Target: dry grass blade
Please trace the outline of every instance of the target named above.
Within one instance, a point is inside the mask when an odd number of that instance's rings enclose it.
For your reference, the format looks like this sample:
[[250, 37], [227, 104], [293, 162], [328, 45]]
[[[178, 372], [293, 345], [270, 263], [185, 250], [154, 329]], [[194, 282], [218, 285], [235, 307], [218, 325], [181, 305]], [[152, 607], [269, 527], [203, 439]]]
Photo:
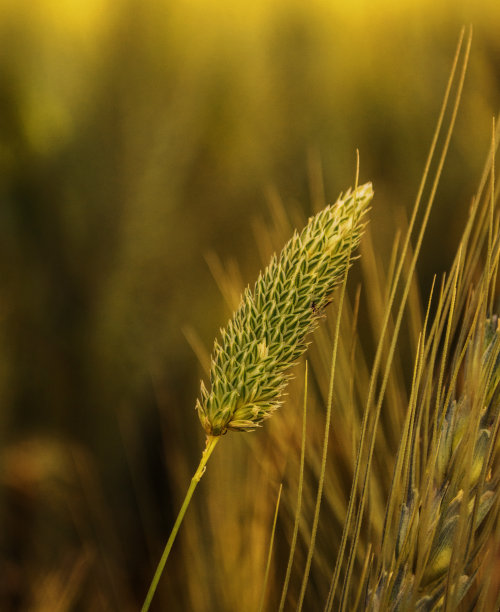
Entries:
[[[330, 433], [330, 423], [332, 410], [333, 394], [333, 389], [340, 331], [341, 316], [346, 287], [347, 279], [348, 265], [345, 272], [340, 294], [339, 307], [336, 324], [335, 334], [332, 352], [329, 390], [326, 411], [325, 428], [322, 457], [321, 468], [312, 529], [308, 552], [297, 609], [300, 612], [302, 607], [309, 577], [309, 574], [316, 540], [320, 509], [326, 472], [326, 464], [328, 452], [328, 444]], [[352, 242], [350, 242], [347, 261], [350, 261]]]
[[263, 584], [262, 589], [261, 598], [259, 608], [259, 612], [262, 612], [264, 605], [266, 592], [271, 564], [276, 526], [281, 497], [282, 489], [282, 484], [280, 484], [273, 522], [267, 560]]
[[[409, 415], [413, 423], [411, 435], [403, 437], [399, 454], [410, 457], [407, 463], [398, 463], [393, 480], [404, 485], [394, 486], [388, 508], [402, 508], [393, 521], [389, 518], [382, 545], [383, 563], [372, 582], [366, 604], [368, 609], [407, 610], [453, 610], [460, 606], [466, 609], [491, 599], [488, 593], [488, 581], [482, 583], [478, 576], [486, 571], [484, 564], [499, 518], [497, 460], [497, 442], [500, 423], [500, 335], [497, 316], [491, 314], [490, 308], [496, 291], [496, 271], [500, 254], [500, 235], [492, 210], [497, 214], [494, 192], [483, 198], [478, 210], [478, 218], [487, 221], [481, 225], [483, 235], [473, 242], [462, 241], [445, 291], [441, 292], [437, 309], [439, 324], [434, 324], [420, 351], [418, 384], [414, 383]], [[477, 278], [475, 288], [464, 287], [463, 279]], [[480, 270], [480, 256], [475, 250], [482, 247], [485, 266]], [[428, 406], [434, 406], [432, 419], [423, 418]]]
[[[402, 271], [403, 262], [406, 256], [426, 183], [431, 163], [434, 156], [437, 142], [443, 121], [462, 46], [464, 32], [462, 31], [437, 126], [410, 222], [401, 257], [394, 279], [394, 283], [386, 308], [386, 313], [372, 370], [354, 478], [347, 517], [343, 532], [341, 548], [333, 573], [327, 605], [328, 610], [332, 609], [337, 585], [344, 562], [344, 553], [353, 520], [355, 523], [342, 591], [340, 605], [343, 610], [347, 604], [347, 595], [349, 591], [355, 553], [364, 510], [366, 488], [370, 471], [377, 425], [390, 369], [406, 301], [410, 289], [412, 276], [431, 209], [453, 129], [466, 69], [471, 40], [470, 32], [462, 64], [462, 69], [452, 114], [433, 183], [419, 231], [415, 251], [398, 310], [397, 320], [392, 340], [389, 358], [385, 360], [382, 385], [375, 403], [376, 384], [381, 366], [381, 361], [388, 323]], [[355, 493], [358, 487], [358, 482], [363, 482], [359, 502]], [[363, 471], [360, 465], [363, 460]], [[360, 504], [355, 511], [356, 503]]]
[[307, 398], [308, 392], [308, 365], [306, 360], [305, 368], [304, 383], [303, 421], [302, 425], [301, 450], [300, 463], [299, 480], [297, 496], [297, 503], [292, 538], [286, 572], [282, 590], [279, 608], [279, 612], [283, 612], [292, 568], [296, 545], [302, 506], [302, 501], [304, 474], [306, 435]]

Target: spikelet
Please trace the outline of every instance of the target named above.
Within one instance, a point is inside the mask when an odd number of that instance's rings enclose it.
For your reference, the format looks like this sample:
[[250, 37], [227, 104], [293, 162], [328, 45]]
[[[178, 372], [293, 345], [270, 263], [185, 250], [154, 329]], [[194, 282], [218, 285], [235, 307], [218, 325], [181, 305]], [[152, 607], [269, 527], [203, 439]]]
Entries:
[[280, 406], [283, 390], [291, 376], [288, 371], [307, 348], [306, 336], [316, 327], [324, 309], [330, 301], [332, 292], [341, 281], [351, 260], [351, 253], [358, 245], [365, 225], [363, 219], [373, 195], [371, 183], [367, 183], [353, 192], [349, 191], [333, 205], [327, 207], [311, 218], [300, 234], [296, 232], [283, 249], [279, 257], [273, 256], [269, 265], [259, 277], [253, 290], [246, 288], [239, 307], [225, 329], [221, 329], [221, 341], [215, 341], [212, 356], [210, 376], [210, 391], [201, 383], [201, 396], [196, 405], [200, 420], [207, 434], [218, 437], [228, 431], [253, 431]]
[[[464, 390], [458, 401], [454, 399], [447, 408], [443, 425], [439, 435], [439, 444], [434, 475], [435, 487], [434, 502], [438, 518], [429, 550], [427, 564], [421, 580], [421, 586], [432, 584], [434, 588], [434, 597], [444, 591], [444, 584], [449, 568], [463, 504], [464, 498], [468, 501], [465, 513], [468, 532], [475, 534], [493, 504], [498, 483], [490, 474], [481, 487], [480, 478], [490, 453], [495, 422], [498, 417], [499, 406], [498, 401], [500, 363], [498, 358], [500, 346], [500, 335], [497, 316], [493, 316], [485, 322], [481, 339], [473, 349], [472, 359], [480, 357], [480, 365], [465, 375]], [[472, 394], [479, 394], [483, 405], [474, 438], [469, 442], [470, 419], [473, 412], [471, 398]], [[460, 594], [457, 601], [464, 596], [474, 577], [473, 573], [461, 577]], [[466, 566], [470, 572], [473, 565], [473, 559], [480, 550], [476, 544], [476, 550], [469, 554]], [[466, 448], [467, 443], [474, 444], [470, 459]], [[476, 494], [479, 498], [475, 508]], [[466, 488], [469, 495], [463, 495]]]
[[[481, 552], [485, 544], [485, 537], [481, 533], [481, 527], [493, 509], [499, 482], [491, 472], [490, 465], [494, 440], [494, 433], [500, 410], [500, 330], [497, 316], [492, 316], [477, 330], [475, 341], [470, 343], [469, 362], [464, 369], [462, 392], [457, 399], [452, 397], [446, 407], [439, 429], [434, 431], [437, 448], [433, 470], [429, 467], [425, 472], [432, 475], [432, 485], [429, 497], [423, 497], [421, 490], [412, 487], [411, 479], [399, 516], [396, 546], [389, 568], [383, 571], [365, 609], [370, 610], [386, 609], [390, 611], [414, 609], [423, 611], [444, 609], [446, 589], [455, 589], [454, 601], [457, 605], [465, 597], [475, 578]], [[461, 561], [462, 574], [457, 576], [453, 585], [447, 585], [454, 550], [461, 543], [456, 539], [465, 539], [469, 535], [471, 545], [463, 551], [465, 556]], [[476, 426], [471, 421], [474, 417], [473, 395], [482, 407]], [[417, 582], [414, 571], [420, 557], [426, 560]], [[424, 527], [421, 522], [425, 506], [431, 509]], [[463, 531], [466, 535], [460, 535], [461, 520]]]

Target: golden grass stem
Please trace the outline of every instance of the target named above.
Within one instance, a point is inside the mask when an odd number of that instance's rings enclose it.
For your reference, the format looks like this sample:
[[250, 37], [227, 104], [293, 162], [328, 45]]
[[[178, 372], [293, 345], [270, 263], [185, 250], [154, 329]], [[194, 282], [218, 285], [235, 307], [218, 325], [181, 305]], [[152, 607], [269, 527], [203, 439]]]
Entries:
[[199, 464], [193, 476], [184, 500], [173, 527], [154, 575], [142, 608], [140, 612], [148, 612], [162, 574], [172, 547], [194, 492], [205, 471], [207, 463], [220, 437], [216, 436], [207, 436], [206, 446], [204, 450]]
[[[315, 545], [325, 478], [331, 416], [333, 400], [333, 389], [340, 332], [340, 326], [347, 281], [348, 265], [345, 270], [343, 282], [341, 288], [332, 354], [328, 396], [327, 405], [321, 467], [314, 515], [308, 554], [302, 582], [297, 611], [301, 612], [308, 582]], [[349, 247], [348, 261], [350, 259], [352, 242]]]
[[306, 360], [305, 364], [304, 387], [303, 417], [302, 424], [301, 452], [298, 491], [293, 533], [288, 562], [279, 608], [279, 612], [283, 611], [286, 599], [292, 568], [298, 533], [302, 504], [304, 474], [306, 435], [307, 402], [308, 388], [308, 363]]
[[260, 612], [264, 609], [264, 605], [267, 586], [268, 581], [274, 544], [274, 540], [278, 515], [281, 496], [282, 490], [282, 483], [280, 485], [273, 522], [270, 542], [266, 566], [264, 579], [259, 608], [259, 612]]
[[[349, 590], [355, 553], [363, 516], [365, 503], [365, 493], [369, 476], [375, 443], [375, 434], [389, 375], [404, 310], [427, 224], [451, 138], [460, 102], [471, 45], [471, 32], [469, 32], [461, 71], [458, 81], [458, 89], [453, 107], [448, 130], [446, 134], [434, 180], [419, 231], [417, 241], [397, 315], [392, 339], [386, 363], [381, 386], [375, 406], [375, 411], [372, 430], [369, 435], [363, 430], [360, 445], [360, 455], [364, 448], [365, 434], [367, 438], [368, 456], [364, 472], [360, 499], [350, 551], [347, 563], [346, 578], [344, 582], [341, 598], [341, 610], [345, 610], [347, 603], [347, 594]], [[367, 404], [367, 412], [375, 393], [375, 376], [371, 378]], [[353, 494], [356, 488], [361, 471], [355, 474]], [[376, 360], [382, 356], [382, 343], [377, 348]], [[391, 299], [387, 314], [387, 320], [392, 306], [394, 295], [391, 295]], [[385, 319], [381, 340], [383, 340], [387, 326]], [[378, 370], [378, 363], [374, 368], [374, 375]], [[405, 257], [401, 256], [401, 267]], [[461, 48], [461, 39], [458, 48]], [[353, 495], [353, 500], [357, 496]]]

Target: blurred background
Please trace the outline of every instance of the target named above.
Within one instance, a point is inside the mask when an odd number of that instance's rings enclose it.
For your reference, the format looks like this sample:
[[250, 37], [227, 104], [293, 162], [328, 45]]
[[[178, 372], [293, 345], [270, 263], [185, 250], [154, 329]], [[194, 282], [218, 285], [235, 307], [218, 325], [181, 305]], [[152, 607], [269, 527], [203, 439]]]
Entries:
[[[500, 5], [497, 0], [402, 1], [256, 0], [250, 3], [194, 0], [0, 0], [0, 398], [0, 610], [134, 610], [140, 604], [204, 440], [194, 409], [202, 369], [192, 344], [208, 347], [230, 314], [212, 273], [218, 268], [214, 253], [248, 284], [253, 282], [261, 265], [254, 224], [269, 215], [268, 201], [280, 197], [286, 207], [309, 215], [321, 189], [328, 202], [355, 182], [356, 148], [360, 153], [360, 181], [374, 181], [372, 232], [381, 249], [393, 240], [394, 218], [410, 209], [417, 191], [462, 25], [474, 24], [474, 39], [461, 108], [420, 263], [419, 274], [424, 293], [434, 273], [444, 272], [454, 253], [489, 145], [492, 119], [500, 104]], [[182, 598], [182, 561], [173, 561], [172, 591], [180, 609], [193, 609]]]

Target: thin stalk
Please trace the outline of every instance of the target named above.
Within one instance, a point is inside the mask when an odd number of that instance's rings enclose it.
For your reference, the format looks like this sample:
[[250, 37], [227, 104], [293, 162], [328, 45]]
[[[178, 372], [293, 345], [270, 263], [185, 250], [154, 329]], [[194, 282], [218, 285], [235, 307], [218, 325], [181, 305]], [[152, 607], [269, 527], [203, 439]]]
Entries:
[[261, 612], [264, 608], [264, 604], [266, 591], [269, 575], [273, 550], [275, 533], [280, 502], [282, 490], [282, 483], [280, 485], [275, 511], [272, 529], [267, 561], [264, 579], [261, 596], [259, 608], [259, 612]]
[[306, 434], [307, 399], [308, 393], [308, 364], [306, 360], [305, 366], [304, 387], [303, 422], [302, 427], [301, 455], [300, 460], [299, 482], [298, 486], [297, 501], [293, 533], [285, 579], [283, 587], [281, 599], [279, 607], [279, 612], [283, 611], [285, 603], [293, 562], [296, 545], [301, 513], [303, 488], [305, 456]]
[[[310, 570], [313, 557], [316, 539], [319, 520], [319, 516], [324, 486], [330, 429], [331, 413], [332, 412], [334, 379], [338, 346], [340, 334], [340, 327], [342, 311], [346, 288], [348, 268], [348, 265], [345, 270], [343, 282], [341, 288], [335, 332], [331, 363], [329, 387], [324, 435], [322, 458], [316, 501], [315, 510], [308, 553], [297, 608], [297, 612], [301, 612], [306, 590], [308, 583]], [[352, 242], [349, 246], [348, 261], [350, 260]], [[356, 178], [356, 187], [357, 185], [357, 176]]]
[[[354, 518], [354, 506], [357, 498], [356, 491], [361, 477], [361, 461], [362, 453], [366, 443], [368, 424], [368, 419], [375, 393], [375, 384], [381, 365], [383, 347], [386, 340], [386, 334], [391, 313], [405, 258], [408, 251], [411, 238], [430, 170], [448, 103], [449, 96], [454, 79], [464, 35], [464, 29], [462, 29], [441, 109], [416, 199], [407, 231], [398, 266], [393, 279], [393, 284], [386, 308], [378, 343], [368, 390], [368, 397], [366, 403], [367, 408], [364, 413], [361, 431], [361, 437], [358, 447], [354, 476], [340, 547], [330, 585], [330, 590], [327, 600], [328, 612], [332, 609], [335, 594], [344, 558], [348, 537]], [[421, 225], [420, 233], [422, 234], [425, 227], [426, 218]], [[408, 281], [409, 282], [414, 269], [410, 269]], [[414, 252], [414, 261], [416, 257]], [[435, 183], [434, 190], [437, 186]]]
[[221, 436], [210, 436], [209, 434], [200, 462], [196, 471], [192, 478], [183, 503], [179, 512], [156, 570], [143, 605], [140, 612], [148, 612], [152, 600], [154, 596], [169, 555], [177, 534], [194, 492], [205, 471], [207, 462]]
[[[427, 204], [418, 237], [397, 316], [388, 356], [385, 366], [381, 387], [375, 407], [374, 424], [367, 443], [368, 449], [368, 457], [364, 471], [359, 510], [356, 516], [355, 529], [347, 564], [346, 576], [341, 597], [341, 610], [345, 609], [352, 573], [355, 552], [361, 526], [366, 498], [365, 493], [368, 481], [375, 443], [375, 435], [393, 357], [404, 311], [416, 263], [421, 247], [425, 231], [448, 149], [456, 118], [463, 88], [471, 43], [471, 32], [469, 34], [458, 85], [458, 90], [453, 108], [449, 126]], [[375, 393], [374, 378], [370, 381], [369, 396], [366, 407], [370, 406], [371, 395]], [[378, 345], [376, 358], [381, 354]], [[364, 449], [364, 444], [360, 444], [360, 449]], [[384, 320], [384, 332], [387, 327]], [[403, 256], [400, 261], [405, 261]], [[388, 315], [392, 305], [388, 309]], [[362, 436], [366, 433], [363, 431]]]

